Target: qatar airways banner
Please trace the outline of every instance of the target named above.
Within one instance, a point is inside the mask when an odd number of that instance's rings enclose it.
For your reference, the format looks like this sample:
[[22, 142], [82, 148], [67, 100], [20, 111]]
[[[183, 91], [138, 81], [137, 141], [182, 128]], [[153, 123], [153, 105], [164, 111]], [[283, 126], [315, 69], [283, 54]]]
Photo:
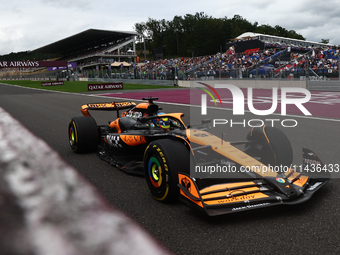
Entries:
[[35, 67], [62, 67], [60, 66], [66, 67], [67, 63], [66, 61], [0, 61], [0, 68], [16, 68]]
[[51, 86], [64, 85], [64, 81], [55, 81], [53, 82], [43, 82], [42, 81], [41, 86]]
[[123, 89], [123, 83], [99, 83], [97, 84], [88, 84], [88, 89], [89, 91], [100, 90], [108, 90], [119, 89]]

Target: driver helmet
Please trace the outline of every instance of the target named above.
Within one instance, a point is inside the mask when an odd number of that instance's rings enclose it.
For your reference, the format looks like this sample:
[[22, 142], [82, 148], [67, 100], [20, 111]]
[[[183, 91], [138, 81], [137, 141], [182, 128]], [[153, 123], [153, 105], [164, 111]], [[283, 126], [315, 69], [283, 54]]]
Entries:
[[[155, 118], [153, 121], [153, 122], [155, 126], [160, 128], [163, 129], [169, 129], [170, 127], [170, 122], [169, 117], [158, 117], [160, 118]], [[161, 115], [166, 113], [159, 113], [156, 115]]]

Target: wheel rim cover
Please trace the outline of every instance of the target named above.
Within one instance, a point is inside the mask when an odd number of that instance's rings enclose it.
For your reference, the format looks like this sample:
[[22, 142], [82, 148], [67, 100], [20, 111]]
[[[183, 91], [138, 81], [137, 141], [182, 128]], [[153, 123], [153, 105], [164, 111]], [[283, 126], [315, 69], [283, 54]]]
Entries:
[[162, 169], [160, 164], [157, 158], [153, 157], [152, 156], [149, 160], [148, 165], [148, 170], [149, 178], [151, 183], [154, 187], [158, 188], [161, 186], [162, 182]]
[[74, 129], [72, 128], [70, 128], [70, 144], [73, 145], [75, 141], [75, 136]]

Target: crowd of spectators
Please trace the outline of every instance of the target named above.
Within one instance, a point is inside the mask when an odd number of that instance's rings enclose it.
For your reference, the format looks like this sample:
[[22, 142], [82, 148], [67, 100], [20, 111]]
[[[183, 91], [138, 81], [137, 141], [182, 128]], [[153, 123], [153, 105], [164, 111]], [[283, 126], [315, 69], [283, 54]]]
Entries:
[[260, 65], [265, 63], [272, 57], [283, 52], [275, 48], [266, 49], [265, 51], [250, 52], [246, 54], [242, 53], [237, 53], [231, 48], [223, 53], [217, 53], [214, 55], [186, 58], [180, 58], [151, 61], [147, 61], [145, 65], [141, 66], [139, 71], [142, 73], [155, 73], [158, 75], [164, 73], [174, 73], [176, 68], [176, 73], [181, 74], [188, 74], [190, 73], [198, 76], [204, 74], [215, 74], [219, 72], [227, 72], [238, 69], [244, 71], [257, 65]]
[[293, 53], [294, 49], [281, 45], [266, 45], [266, 49], [262, 51], [243, 53], [237, 53], [231, 48], [223, 53], [218, 53], [214, 55], [197, 57], [183, 58], [168, 59], [153, 61], [147, 61], [144, 65], [140, 67], [139, 71], [142, 75], [144, 74], [151, 73], [157, 75], [162, 75], [166, 73], [176, 73], [176, 75], [180, 75], [184, 74], [186, 77], [197, 78], [197, 76], [211, 74], [215, 75], [221, 72], [228, 73], [238, 71], [244, 72], [252, 70], [261, 66], [280, 56], [280, 54], [288, 51], [291, 52], [291, 61], [283, 66], [279, 64], [273, 67], [276, 71], [276, 73], [281, 69], [293, 72], [301, 69], [305, 69], [307, 64], [315, 72], [326, 69], [330, 73], [339, 71], [339, 47], [333, 46], [329, 46], [323, 49], [319, 48], [313, 49], [309, 48], [305, 49], [305, 53]]
[[[292, 72], [309, 67], [316, 72], [322, 69], [326, 69], [330, 72], [339, 72], [339, 47], [330, 46], [323, 49], [319, 48], [314, 49], [281, 44], [273, 44], [265, 43], [265, 50], [261, 51], [242, 53], [236, 53], [232, 47], [223, 53], [217, 53], [214, 55], [184, 58], [177, 58], [152, 61], [148, 61], [142, 65], [138, 65], [138, 73], [142, 76], [149, 74], [160, 76], [165, 76], [170, 74], [175, 75], [194, 78], [195, 77], [205, 75], [217, 75], [219, 72], [228, 73], [239, 71], [244, 72], [248, 72], [269, 62], [287, 51], [291, 52], [291, 61], [283, 67], [280, 64], [275, 67], [275, 73], [282, 69]], [[125, 42], [120, 42], [116, 45], [108, 45], [85, 53], [72, 56], [70, 59], [79, 59], [94, 56], [98, 56], [98, 58], [92, 58], [86, 61], [81, 62], [80, 66], [84, 66], [101, 63], [101, 64], [112, 63], [117, 60], [116, 58], [104, 57], [97, 55], [110, 54], [118, 54], [117, 50], [111, 51], [116, 46]], [[120, 52], [120, 55], [129, 54], [129, 52]]]
[[336, 71], [339, 70], [339, 47], [335, 48], [336, 47], [328, 47], [324, 49], [319, 48], [315, 50], [312, 55], [309, 59], [309, 64], [311, 68], [315, 71], [319, 69], [327, 68], [327, 69]]
[[[229, 75], [237, 72], [248, 73], [256, 68], [278, 58], [282, 54], [286, 52], [291, 52], [290, 62], [284, 65], [280, 64], [273, 66], [274, 70], [276, 74], [280, 71], [294, 72], [304, 70], [310, 68], [316, 73], [326, 70], [327, 73], [339, 73], [339, 46], [328, 46], [324, 48], [306, 48], [296, 47], [279, 44], [265, 44], [265, 49], [262, 51], [257, 51], [242, 53], [236, 53], [232, 47], [225, 52], [212, 55], [195, 57], [164, 59], [153, 61], [148, 61], [139, 65], [131, 65], [130, 72], [135, 73], [131, 66], [137, 67], [137, 72], [141, 78], [147, 78], [151, 76], [158, 76], [173, 77], [177, 76], [186, 79], [197, 78], [206, 75], [216, 75], [223, 73]], [[98, 58], [91, 58], [87, 61], [81, 62], [80, 66], [84, 66], [101, 63], [107, 64], [112, 63], [117, 60], [112, 56], [105, 57], [97, 55], [106, 54], [116, 46], [112, 44], [94, 50], [89, 52], [77, 54], [69, 57], [69, 60], [74, 59], [82, 58], [90, 56], [98, 56]], [[0, 72], [19, 71], [15, 69], [0, 68]]]
[[35, 67], [22, 67], [20, 68], [12, 67], [10, 68], [0, 68], [0, 73], [6, 73], [10, 72], [21, 73], [30, 72], [36, 69]]

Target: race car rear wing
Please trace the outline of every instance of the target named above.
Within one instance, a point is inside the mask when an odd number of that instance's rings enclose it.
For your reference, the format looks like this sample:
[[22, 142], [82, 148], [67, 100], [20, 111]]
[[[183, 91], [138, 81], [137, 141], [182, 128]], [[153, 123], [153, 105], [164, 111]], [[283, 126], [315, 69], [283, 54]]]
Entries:
[[117, 119], [119, 116], [119, 110], [131, 109], [132, 108], [136, 106], [137, 105], [133, 102], [112, 102], [108, 103], [93, 103], [82, 105], [80, 110], [84, 116], [89, 117], [91, 116], [89, 112], [87, 111], [91, 110], [94, 110], [117, 111]]

